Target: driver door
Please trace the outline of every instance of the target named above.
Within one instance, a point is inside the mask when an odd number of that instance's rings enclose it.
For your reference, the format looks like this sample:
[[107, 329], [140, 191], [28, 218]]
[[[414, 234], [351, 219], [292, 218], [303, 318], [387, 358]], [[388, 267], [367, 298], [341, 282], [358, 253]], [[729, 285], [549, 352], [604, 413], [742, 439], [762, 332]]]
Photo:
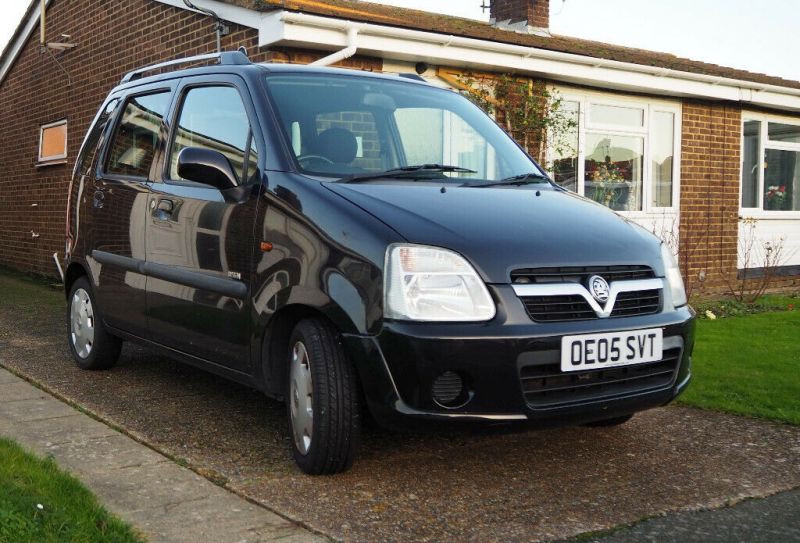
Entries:
[[246, 86], [237, 76], [183, 78], [179, 88], [168, 141], [161, 165], [161, 178], [152, 185], [146, 223], [146, 264], [148, 271], [147, 306], [150, 337], [162, 344], [192, 356], [244, 373], [250, 373], [250, 293], [255, 225], [260, 189], [242, 203], [227, 202], [218, 188], [182, 179], [177, 172], [177, 156], [184, 147], [200, 147], [219, 151], [230, 161], [239, 184], [260, 183], [259, 148], [263, 141], [254, 131], [254, 112]]

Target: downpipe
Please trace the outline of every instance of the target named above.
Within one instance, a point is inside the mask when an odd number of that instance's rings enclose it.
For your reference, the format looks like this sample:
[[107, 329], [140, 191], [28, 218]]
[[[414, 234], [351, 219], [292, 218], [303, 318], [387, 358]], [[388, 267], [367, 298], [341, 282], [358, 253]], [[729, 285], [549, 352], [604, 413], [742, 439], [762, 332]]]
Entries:
[[357, 44], [357, 40], [359, 29], [355, 26], [349, 26], [347, 33], [347, 47], [339, 51], [310, 63], [313, 66], [329, 66], [336, 63], [351, 57], [355, 55], [358, 49]]
[[53, 258], [59, 274], [62, 283], [64, 283], [65, 279], [64, 273], [60, 261], [58, 257], [58, 253], [56, 252], [57, 253], [53, 253]]

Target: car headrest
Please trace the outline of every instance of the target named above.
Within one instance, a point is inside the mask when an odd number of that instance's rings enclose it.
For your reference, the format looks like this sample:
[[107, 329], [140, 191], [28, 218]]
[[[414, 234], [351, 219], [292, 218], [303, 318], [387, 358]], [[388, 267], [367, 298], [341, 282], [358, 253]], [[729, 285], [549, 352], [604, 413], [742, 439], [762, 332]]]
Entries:
[[319, 134], [316, 142], [317, 152], [323, 156], [338, 164], [350, 164], [356, 157], [358, 149], [358, 144], [355, 136], [348, 130], [340, 128], [330, 128]]

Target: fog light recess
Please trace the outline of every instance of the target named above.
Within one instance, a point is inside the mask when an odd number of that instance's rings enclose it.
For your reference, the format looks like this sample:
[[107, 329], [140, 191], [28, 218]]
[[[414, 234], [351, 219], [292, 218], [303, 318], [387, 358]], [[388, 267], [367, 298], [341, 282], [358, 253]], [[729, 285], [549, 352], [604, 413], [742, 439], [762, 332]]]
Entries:
[[432, 387], [432, 396], [435, 402], [442, 407], [452, 409], [460, 407], [466, 404], [471, 398], [471, 394], [465, 385], [464, 380], [458, 373], [451, 371], [446, 371], [437, 377], [434, 381]]

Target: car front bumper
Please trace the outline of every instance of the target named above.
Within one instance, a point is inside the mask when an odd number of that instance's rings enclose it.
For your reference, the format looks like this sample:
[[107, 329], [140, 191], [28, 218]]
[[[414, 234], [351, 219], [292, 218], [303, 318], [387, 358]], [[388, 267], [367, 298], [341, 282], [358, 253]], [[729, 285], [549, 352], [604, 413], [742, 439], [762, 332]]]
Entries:
[[[496, 294], [509, 296], [508, 302], [497, 307], [514, 307], [513, 313], [500, 311], [489, 323], [454, 324], [385, 322], [382, 332], [375, 336], [343, 335], [346, 350], [357, 367], [370, 411], [379, 422], [392, 426], [416, 420], [506, 422], [527, 421], [543, 426], [580, 424], [629, 414], [669, 403], [685, 389], [691, 378], [691, 357], [694, 344], [694, 311], [687, 306], [672, 311], [644, 316], [550, 323], [536, 323], [513, 305], [513, 294], [501, 291]], [[660, 363], [594, 370], [578, 374], [562, 374], [558, 364], [562, 336], [643, 329], [663, 328], [664, 358]], [[467, 402], [454, 408], [446, 407], [434, 399], [433, 385], [437, 378], [447, 371], [458, 373], [464, 384]]]

